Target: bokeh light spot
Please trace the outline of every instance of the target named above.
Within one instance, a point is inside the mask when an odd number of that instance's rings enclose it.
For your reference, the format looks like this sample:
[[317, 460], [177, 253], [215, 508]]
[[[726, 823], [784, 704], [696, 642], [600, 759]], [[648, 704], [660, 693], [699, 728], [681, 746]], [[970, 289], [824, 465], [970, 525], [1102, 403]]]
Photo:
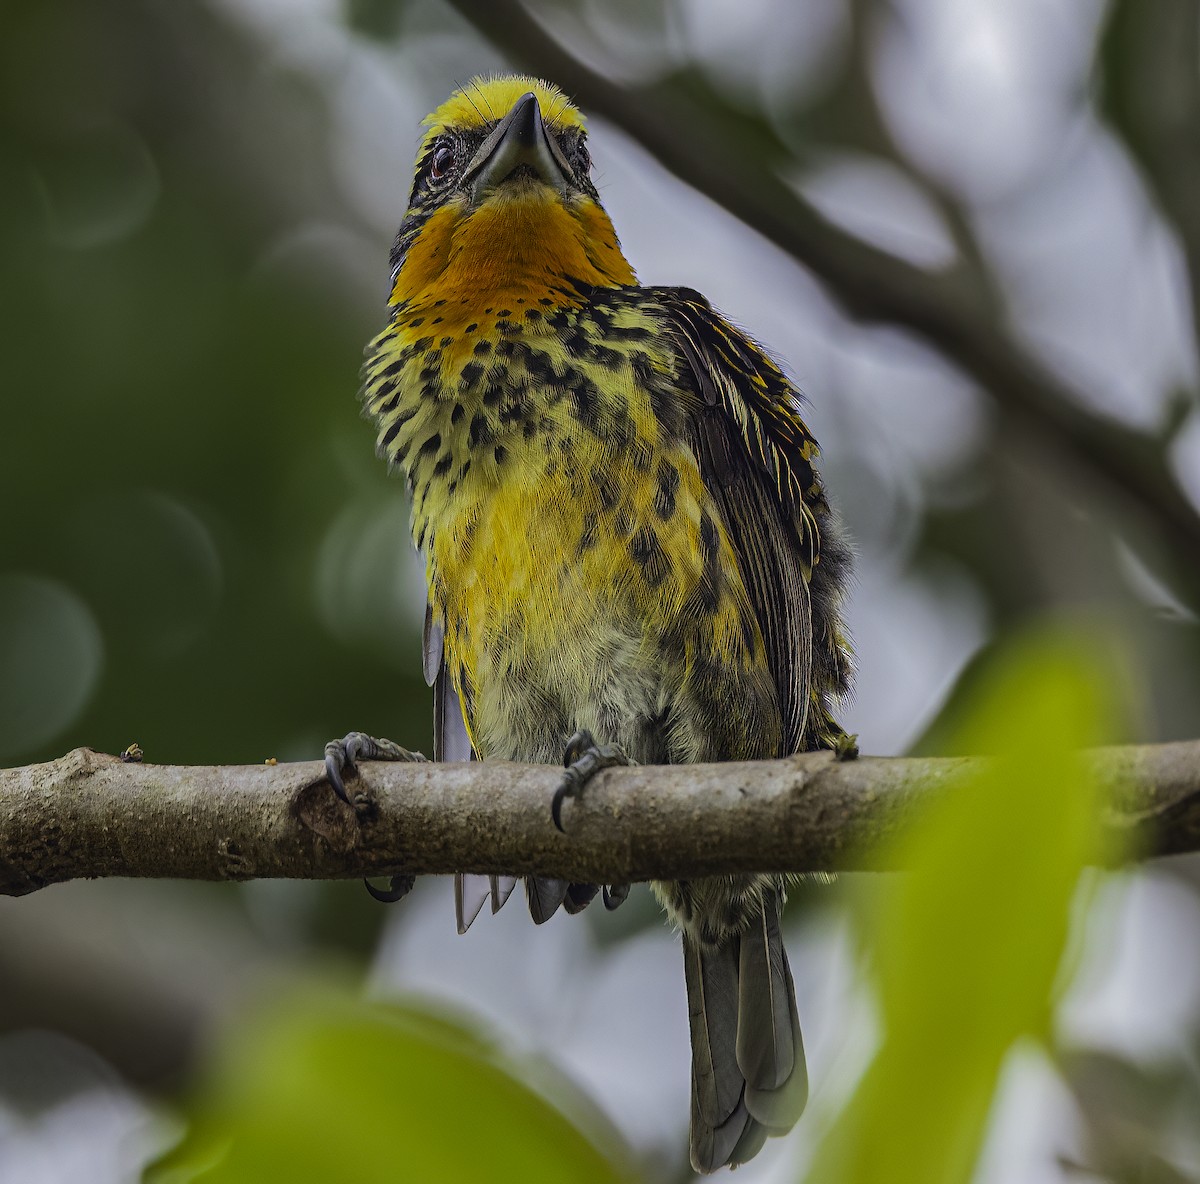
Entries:
[[412, 635], [421, 627], [424, 605], [423, 572], [407, 535], [402, 504], [391, 496], [355, 499], [340, 513], [326, 534], [317, 556], [316, 599], [319, 617], [332, 634], [345, 644], [366, 649], [401, 668], [409, 668]]
[[79, 561], [79, 578], [105, 622], [119, 622], [119, 645], [148, 658], [167, 659], [179, 656], [201, 635], [217, 608], [224, 585], [221, 557], [209, 530], [197, 514], [172, 497], [153, 490], [130, 490], [91, 500], [78, 507], [69, 531], [71, 552]]
[[50, 236], [58, 245], [74, 249], [89, 249], [119, 241], [135, 232], [148, 218], [158, 199], [161, 188], [160, 174], [148, 147], [139, 135], [129, 126], [113, 122], [59, 143], [39, 160], [37, 172]]
[[103, 641], [92, 611], [76, 593], [60, 582], [25, 573], [0, 574], [0, 760], [38, 749], [70, 726], [81, 714], [95, 690], [103, 664]]

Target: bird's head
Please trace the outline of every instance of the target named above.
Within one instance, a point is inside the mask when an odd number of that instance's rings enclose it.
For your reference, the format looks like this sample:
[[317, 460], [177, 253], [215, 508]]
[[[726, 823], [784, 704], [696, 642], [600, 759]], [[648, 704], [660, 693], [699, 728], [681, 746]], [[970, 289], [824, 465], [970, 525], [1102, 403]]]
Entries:
[[392, 304], [415, 310], [434, 304], [475, 303], [480, 295], [525, 292], [532, 297], [561, 290], [564, 304], [579, 298], [579, 286], [611, 287], [634, 282], [634, 273], [622, 255], [617, 237], [593, 184], [584, 118], [556, 86], [528, 77], [478, 79], [457, 91], [425, 121], [426, 133], [419, 150], [408, 208], [392, 252]]

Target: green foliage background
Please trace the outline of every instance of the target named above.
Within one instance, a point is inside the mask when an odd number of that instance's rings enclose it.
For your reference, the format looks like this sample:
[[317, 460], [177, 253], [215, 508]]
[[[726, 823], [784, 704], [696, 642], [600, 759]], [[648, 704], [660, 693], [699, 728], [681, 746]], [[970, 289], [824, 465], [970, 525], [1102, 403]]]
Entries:
[[[266, 80], [262, 64], [215, 14], [197, 6], [6, 5], [0, 60], [9, 98], [0, 150], [0, 246], [5, 262], [0, 315], [5, 326], [6, 462], [0, 471], [0, 550], [8, 576], [0, 584], [0, 647], [8, 657], [0, 689], [0, 755], [11, 763], [51, 756], [67, 740], [116, 751], [139, 739], [151, 759], [199, 763], [313, 755], [335, 730], [374, 729], [416, 747], [429, 743], [428, 707], [415, 654], [416, 629], [402, 492], [373, 459], [371, 431], [356, 419], [357, 365], [380, 312], [336, 272], [322, 273], [269, 256], [279, 220], [300, 203], [330, 206], [330, 178], [312, 163], [322, 156], [320, 106], [296, 79]], [[88, 700], [67, 737], [38, 725], [73, 695]], [[130, 69], [145, 54], [154, 69]]]
[[411, 1007], [368, 1006], [347, 995], [308, 993], [288, 996], [282, 1005], [252, 1012], [228, 1038], [202, 1091], [187, 1140], [147, 1176], [147, 1184], [248, 1184], [316, 1178], [332, 1184], [382, 1178], [467, 1184], [483, 1178], [502, 1184], [536, 1184], [572, 1180], [611, 1184], [634, 1179], [612, 1162], [619, 1149], [589, 1102], [560, 1080], [560, 1098], [576, 1121], [608, 1135], [608, 1158], [570, 1121], [517, 1079], [495, 1051], [461, 1023]]

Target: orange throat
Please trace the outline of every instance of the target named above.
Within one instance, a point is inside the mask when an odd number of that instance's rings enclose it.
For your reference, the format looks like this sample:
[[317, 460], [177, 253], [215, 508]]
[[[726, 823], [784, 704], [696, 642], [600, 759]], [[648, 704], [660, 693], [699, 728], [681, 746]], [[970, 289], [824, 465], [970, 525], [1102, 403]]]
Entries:
[[558, 306], [578, 305], [582, 300], [579, 286], [616, 287], [637, 282], [635, 274], [623, 256], [609, 217], [597, 203], [585, 197], [565, 206], [554, 192], [542, 184], [520, 182], [508, 185], [472, 213], [459, 204], [444, 207], [430, 216], [410, 249], [393, 286], [390, 303], [414, 314], [438, 311], [447, 329], [476, 319], [483, 306], [535, 302], [549, 297]]

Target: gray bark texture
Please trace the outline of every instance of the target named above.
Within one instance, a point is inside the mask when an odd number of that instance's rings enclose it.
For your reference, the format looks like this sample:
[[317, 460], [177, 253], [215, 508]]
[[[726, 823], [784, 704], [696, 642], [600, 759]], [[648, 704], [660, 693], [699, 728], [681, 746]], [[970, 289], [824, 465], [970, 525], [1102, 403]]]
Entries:
[[[354, 808], [335, 798], [318, 763], [247, 766], [173, 766], [131, 763], [83, 748], [52, 762], [0, 772], [0, 894], [19, 895], [76, 878], [115, 877], [219, 879], [284, 878], [326, 879], [402, 873], [542, 873], [581, 882], [614, 883], [741, 872], [828, 872], [887, 868], [887, 840], [934, 795], [963, 789], [980, 758], [863, 758], [840, 762], [825, 752], [763, 762], [611, 769], [601, 773], [564, 811], [565, 835], [553, 827], [548, 806], [562, 772], [552, 767], [511, 764], [364, 763], [347, 785]], [[1086, 756], [1107, 792], [1106, 826], [1123, 851], [1140, 857], [1200, 850], [1200, 741], [1094, 750]]]

